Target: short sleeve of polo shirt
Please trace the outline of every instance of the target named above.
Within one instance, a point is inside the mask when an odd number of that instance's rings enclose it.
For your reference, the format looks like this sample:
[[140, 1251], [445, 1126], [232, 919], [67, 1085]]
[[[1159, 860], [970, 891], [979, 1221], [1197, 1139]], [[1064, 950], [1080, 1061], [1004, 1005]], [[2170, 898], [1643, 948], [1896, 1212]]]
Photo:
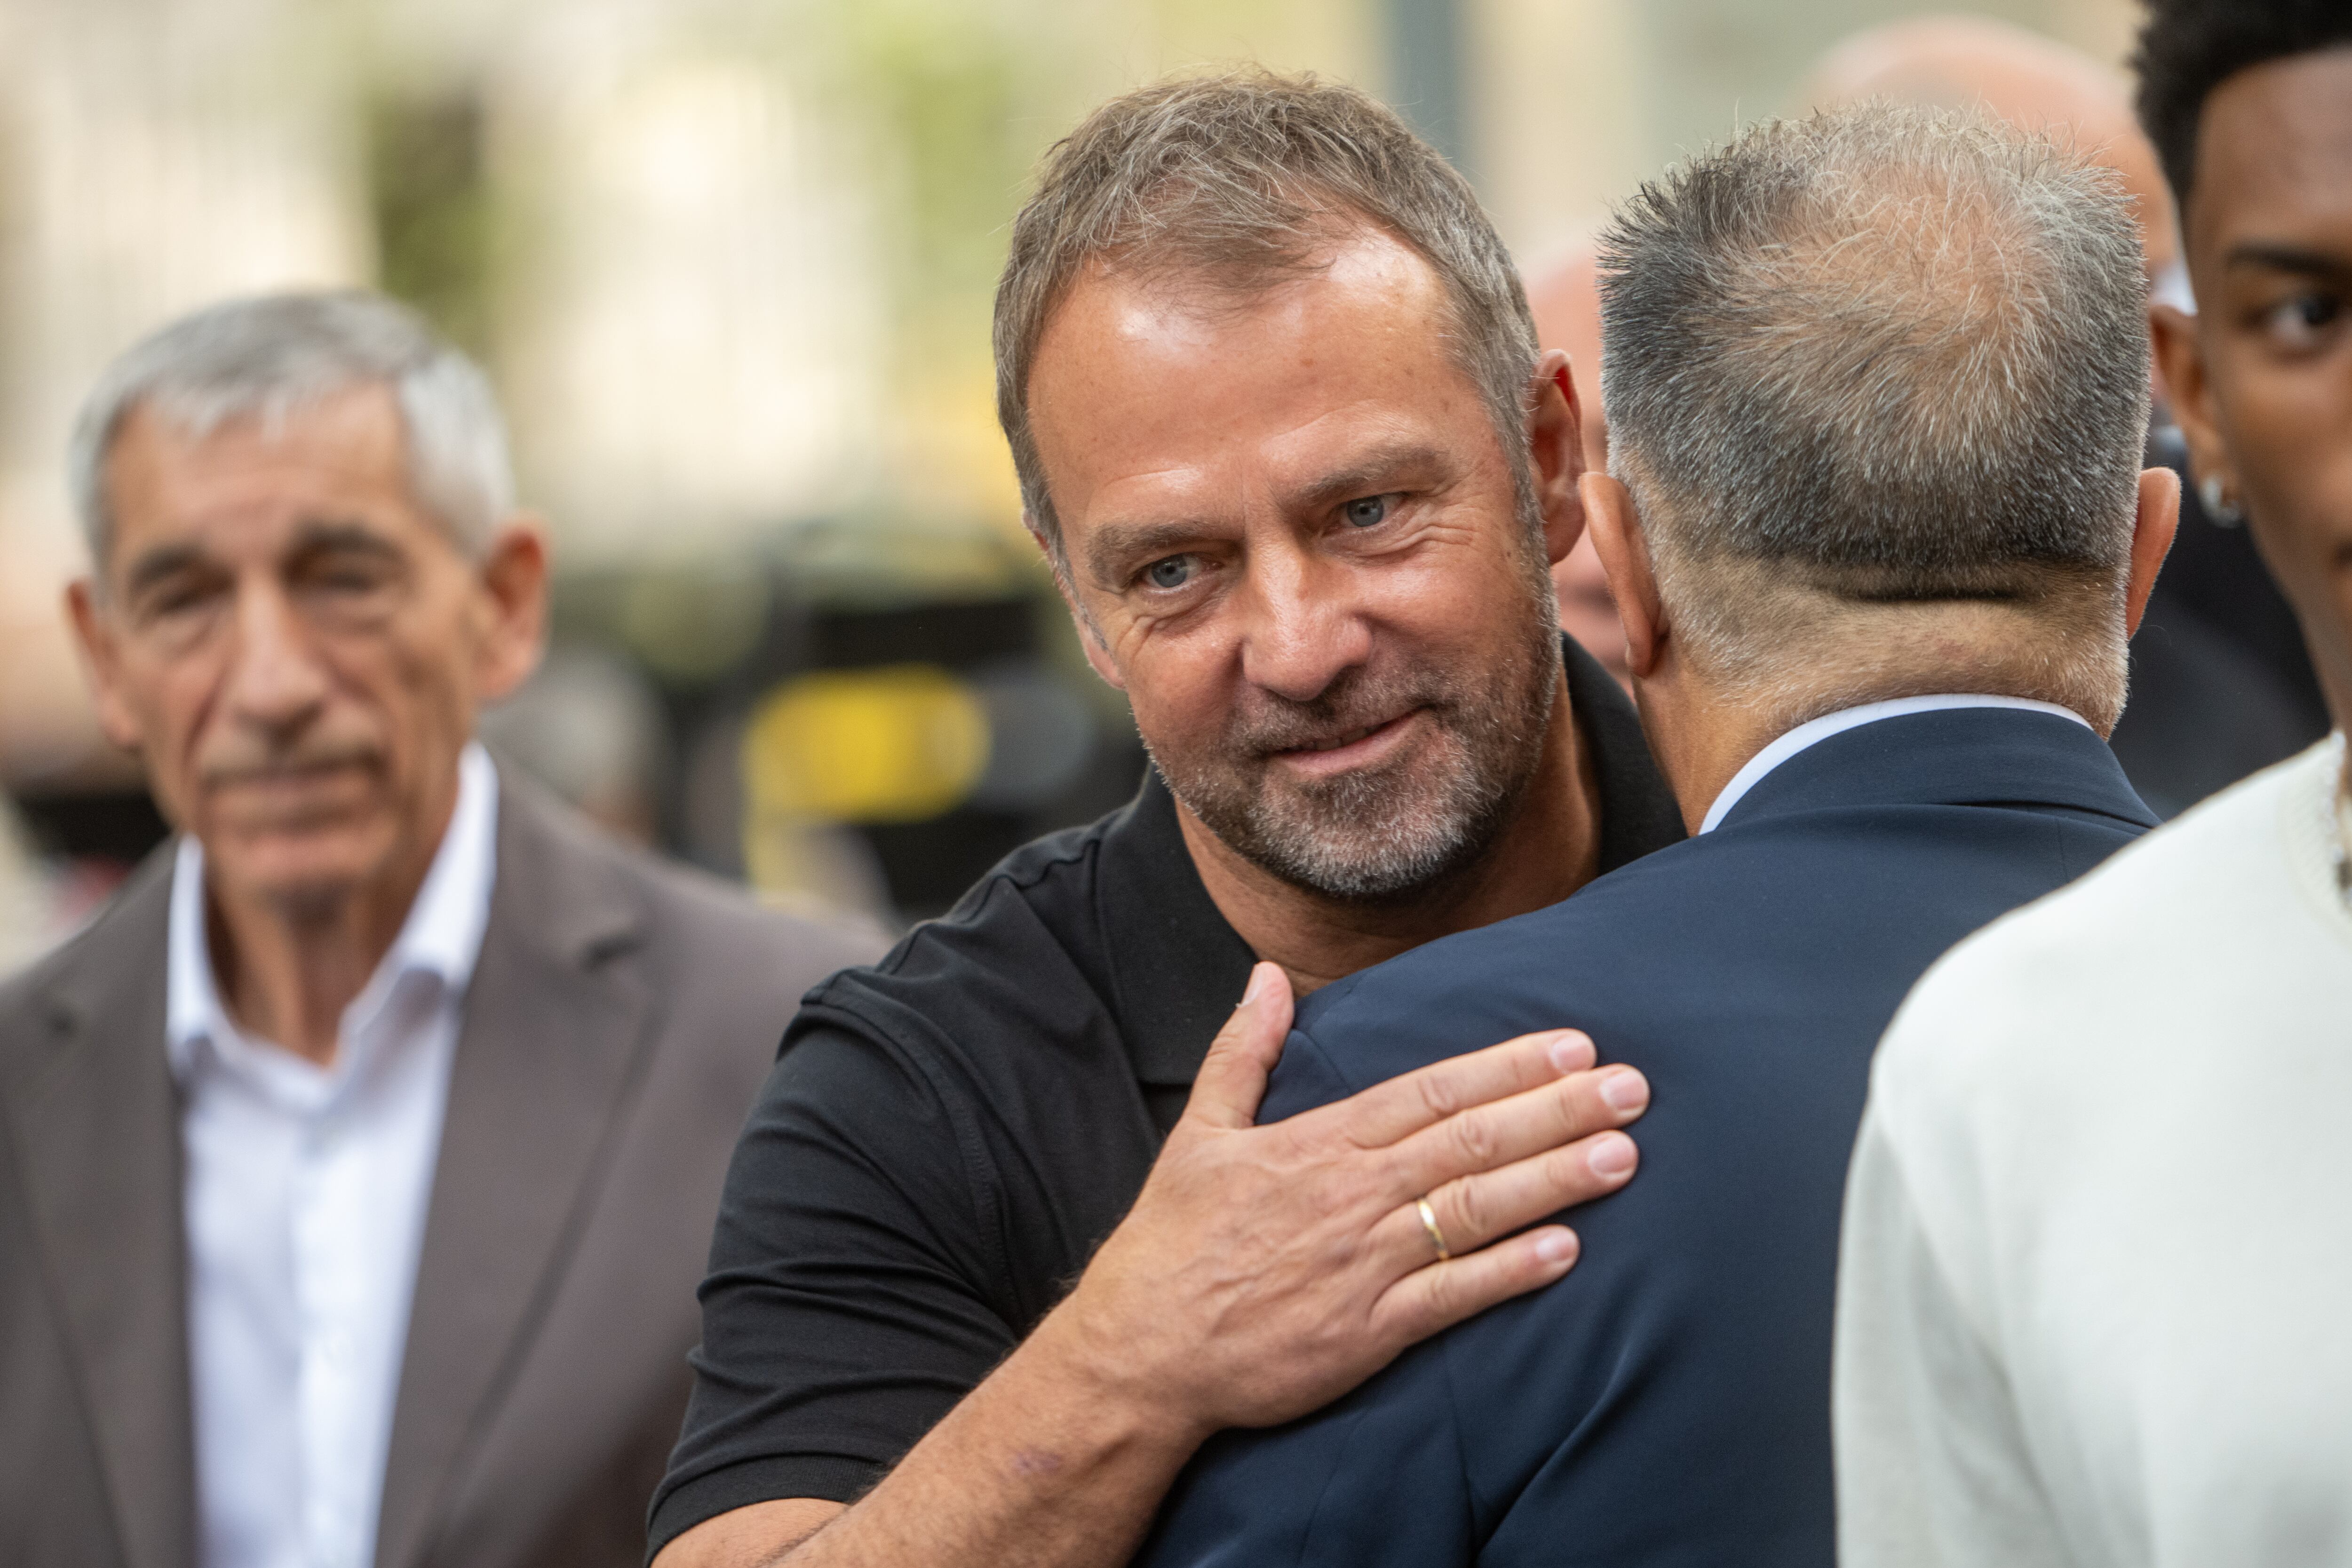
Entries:
[[782, 1057], [747, 1124], [730, 1171], [702, 1296], [706, 1337], [692, 1355], [697, 1379], [684, 1436], [654, 1510], [656, 1545], [703, 1518], [770, 1499], [803, 1496], [847, 1502], [861, 1493], [1014, 1346], [1019, 1333], [985, 1283], [1001, 1272], [977, 1199], [971, 1137], [929, 1073], [884, 1043], [836, 1023], [803, 1031]]
[[719, 1512], [784, 1497], [854, 1500], [991, 1372], [1060, 1298], [1139, 1191], [1208, 1042], [1244, 985], [1253, 956], [1214, 909], [1186, 857], [1165, 788], [1150, 780], [1133, 805], [1101, 824], [1024, 848], [990, 876], [947, 919], [918, 927], [881, 965], [838, 974], [806, 999], [746, 1125], [720, 1198], [688, 1415], [649, 1523], [655, 1547]]

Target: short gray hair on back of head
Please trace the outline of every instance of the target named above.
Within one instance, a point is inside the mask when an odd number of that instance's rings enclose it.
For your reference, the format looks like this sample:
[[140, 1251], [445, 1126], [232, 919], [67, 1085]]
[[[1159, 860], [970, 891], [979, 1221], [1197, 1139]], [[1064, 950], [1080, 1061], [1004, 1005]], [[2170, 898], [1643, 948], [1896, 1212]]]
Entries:
[[[1612, 425], [1612, 468], [1629, 485], [1662, 558], [1724, 564], [1848, 603], [1967, 599], [2035, 600], [2085, 588], [2121, 602], [2149, 402], [2142, 253], [2128, 201], [2112, 173], [1974, 114], [1871, 104], [1798, 121], [1760, 123], [1642, 189], [1602, 235], [1603, 388]], [[1718, 605], [1674, 605], [1662, 560], [1661, 592], [1695, 633], [1770, 638], [1769, 616], [1732, 633]]]
[[1052, 314], [1083, 268], [1097, 260], [1145, 277], [1202, 281], [1242, 299], [1317, 271], [1351, 228], [1381, 229], [1418, 253], [1440, 278], [1450, 307], [1457, 359], [1486, 404], [1523, 492], [1529, 492], [1523, 426], [1538, 346], [1518, 272], [1467, 182], [1389, 109], [1359, 89], [1302, 76], [1248, 69], [1160, 81], [1105, 102], [1045, 157], [1036, 191], [1017, 216], [995, 304], [994, 340], [998, 411], [1014, 461], [1029, 521], [1060, 557], [1061, 536], [1028, 419], [1027, 395], [1035, 353]]
[[514, 485], [502, 418], [493, 390], [481, 369], [406, 306], [364, 290], [286, 292], [226, 300], [173, 321], [136, 343], [106, 367], [83, 405], [70, 442], [68, 479], [94, 563], [103, 570], [111, 528], [105, 481], [110, 449], [128, 416], [142, 405], [199, 440], [229, 422], [251, 418], [274, 427], [289, 416], [355, 385], [380, 384], [391, 392], [403, 420], [411, 494], [467, 553], [478, 552], [514, 504]]

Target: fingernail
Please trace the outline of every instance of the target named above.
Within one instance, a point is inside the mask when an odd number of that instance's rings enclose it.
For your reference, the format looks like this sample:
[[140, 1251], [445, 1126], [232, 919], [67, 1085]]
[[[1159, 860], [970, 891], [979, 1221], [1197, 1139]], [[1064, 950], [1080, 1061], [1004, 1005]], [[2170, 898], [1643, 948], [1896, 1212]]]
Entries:
[[1622, 1134], [1611, 1133], [1599, 1138], [1588, 1155], [1588, 1166], [1596, 1175], [1612, 1179], [1624, 1175], [1635, 1166], [1636, 1151], [1632, 1140]]
[[1611, 1108], [1622, 1113], [1636, 1111], [1645, 1107], [1649, 1100], [1649, 1086], [1642, 1074], [1633, 1068], [1621, 1068], [1604, 1078], [1600, 1087], [1601, 1097]]
[[1262, 962], [1254, 967], [1250, 980], [1241, 1003], [1244, 1006], [1253, 1005], [1264, 1000], [1271, 992], [1272, 986], [1281, 977], [1278, 966]]
[[1592, 1044], [1581, 1031], [1561, 1031], [1547, 1047], [1548, 1058], [1556, 1069], [1563, 1073], [1580, 1070], [1590, 1065], [1592, 1059]]
[[1580, 1240], [1573, 1231], [1562, 1229], [1544, 1236], [1537, 1242], [1536, 1250], [1539, 1258], [1548, 1263], [1559, 1263], [1574, 1259], [1580, 1249]]

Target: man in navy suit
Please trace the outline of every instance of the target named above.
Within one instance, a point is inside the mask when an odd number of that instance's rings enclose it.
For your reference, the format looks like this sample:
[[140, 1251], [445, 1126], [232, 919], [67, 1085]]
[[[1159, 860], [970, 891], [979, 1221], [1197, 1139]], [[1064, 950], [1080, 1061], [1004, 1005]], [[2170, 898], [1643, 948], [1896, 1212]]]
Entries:
[[[1571, 1276], [1419, 1345], [1352, 1395], [1298, 1424], [1216, 1438], [1186, 1473], [1139, 1561], [1158, 1564], [1822, 1565], [1833, 1562], [1829, 1364], [1838, 1211], [1874, 1045], [1913, 980], [1964, 934], [2073, 879], [2154, 824], [2103, 742], [2122, 707], [2125, 649], [2170, 539], [2179, 491], [2169, 470], [2139, 471], [2148, 383], [2138, 246], [2127, 204], [2111, 184], [2049, 146], [1964, 117], [1876, 108], [1752, 130], [1642, 192], [1605, 237], [1604, 374], [1616, 477], [1587, 476], [1585, 504], [1626, 630], [1644, 724], [1696, 836], [1601, 879], [1559, 905], [1431, 944], [1320, 990], [1302, 1005], [1260, 1117], [1283, 1117], [1487, 1041], [1552, 1025], [1580, 1028], [1653, 1084], [1637, 1180], [1579, 1215], [1583, 1261]], [[1423, 1210], [1433, 1257], [1448, 1253], [1435, 1208]]]

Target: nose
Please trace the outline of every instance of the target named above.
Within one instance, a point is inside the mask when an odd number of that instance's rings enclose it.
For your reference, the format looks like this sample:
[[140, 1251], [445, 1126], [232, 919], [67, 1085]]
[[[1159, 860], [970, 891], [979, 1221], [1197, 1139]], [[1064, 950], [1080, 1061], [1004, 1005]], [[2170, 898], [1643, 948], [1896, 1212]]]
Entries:
[[316, 716], [329, 691], [329, 682], [302, 621], [276, 584], [246, 584], [239, 592], [235, 624], [235, 641], [225, 694], [230, 714], [280, 739], [301, 729]]
[[1248, 566], [1242, 672], [1254, 686], [1293, 701], [1307, 702], [1323, 694], [1344, 672], [1364, 662], [1370, 652], [1370, 629], [1349, 599], [1348, 574], [1339, 564], [1318, 558], [1289, 539], [1269, 548], [1254, 549]]

